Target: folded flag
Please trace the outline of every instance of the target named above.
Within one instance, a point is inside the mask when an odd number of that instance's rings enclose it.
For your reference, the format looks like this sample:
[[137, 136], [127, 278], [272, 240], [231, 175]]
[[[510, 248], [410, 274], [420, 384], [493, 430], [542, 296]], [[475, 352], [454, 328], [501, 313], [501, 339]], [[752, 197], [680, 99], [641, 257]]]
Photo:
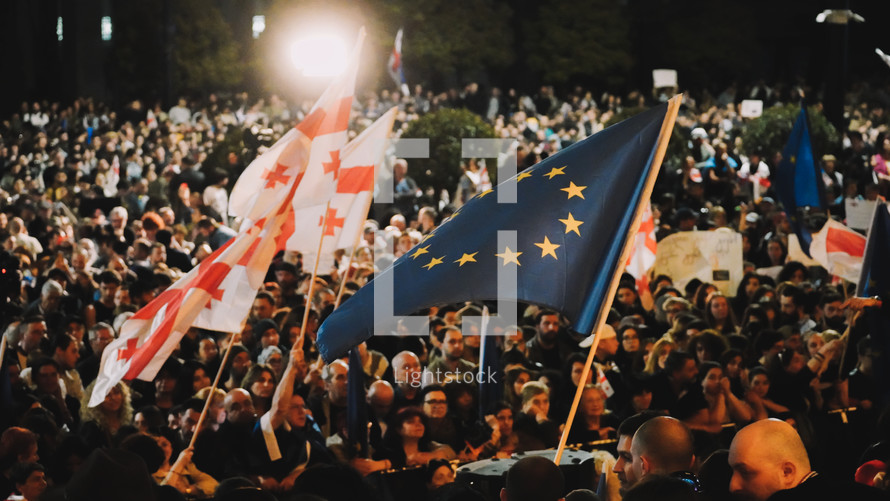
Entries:
[[858, 282], [861, 271], [866, 242], [866, 237], [833, 219], [829, 218], [821, 230], [813, 234], [810, 246], [810, 256], [832, 274], [851, 282]]
[[[676, 97], [671, 103], [655, 107], [572, 146], [471, 199], [456, 214], [338, 308], [323, 324], [316, 339], [319, 351], [326, 361], [334, 360], [376, 332], [384, 333], [395, 330], [395, 315], [409, 315], [430, 306], [464, 301], [519, 300], [561, 310], [573, 323], [573, 329], [586, 335], [593, 332], [612, 279], [618, 268], [637, 213], [652, 169], [657, 169], [672, 130], [678, 103]], [[394, 282], [393, 312], [375, 308], [375, 286], [385, 279]], [[516, 274], [516, 288], [498, 289], [498, 273], [502, 268]], [[507, 183], [516, 194], [517, 203], [499, 203], [498, 193]], [[498, 243], [515, 238], [515, 244]]]
[[[319, 264], [319, 270], [328, 270], [333, 264], [333, 252], [338, 249], [352, 250], [367, 218], [374, 186], [375, 172], [383, 162], [388, 139], [392, 130], [398, 108], [393, 107], [341, 150], [340, 166], [336, 180], [336, 187], [329, 203], [296, 210], [294, 216], [295, 229], [286, 249], [300, 251], [303, 257], [302, 262], [304, 269], [312, 270], [318, 256], [323, 260]], [[324, 239], [319, 255], [319, 242], [323, 235]]]

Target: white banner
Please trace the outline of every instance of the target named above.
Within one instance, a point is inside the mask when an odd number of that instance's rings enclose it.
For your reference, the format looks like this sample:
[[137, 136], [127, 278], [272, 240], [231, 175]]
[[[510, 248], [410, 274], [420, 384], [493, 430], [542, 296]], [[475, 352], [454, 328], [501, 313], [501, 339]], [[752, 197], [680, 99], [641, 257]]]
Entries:
[[678, 87], [678, 78], [677, 71], [673, 69], [655, 69], [653, 72], [653, 88], [672, 87]]
[[729, 229], [708, 232], [681, 232], [667, 237], [658, 243], [655, 266], [655, 275], [666, 274], [673, 279], [675, 287], [682, 290], [688, 282], [694, 278], [714, 284], [725, 296], [734, 296], [743, 276], [742, 235]]

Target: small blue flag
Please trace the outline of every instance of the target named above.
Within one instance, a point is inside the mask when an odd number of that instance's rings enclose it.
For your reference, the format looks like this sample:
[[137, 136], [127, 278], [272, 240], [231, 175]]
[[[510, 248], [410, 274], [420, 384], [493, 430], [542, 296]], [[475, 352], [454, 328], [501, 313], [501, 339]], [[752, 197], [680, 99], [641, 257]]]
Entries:
[[349, 441], [358, 451], [360, 457], [366, 458], [368, 453], [368, 416], [366, 403], [365, 376], [360, 355], [357, 349], [351, 349], [349, 356], [349, 366], [347, 388], [347, 430]]
[[782, 159], [778, 165], [775, 180], [775, 186], [778, 198], [782, 204], [800, 243], [802, 250], [809, 256], [809, 248], [812, 238], [810, 231], [804, 226], [796, 209], [803, 207], [826, 208], [825, 193], [820, 168], [813, 157], [806, 110], [802, 104], [801, 109], [782, 154]]
[[[322, 325], [316, 338], [319, 351], [326, 361], [334, 360], [376, 332], [395, 332], [395, 315], [411, 315], [427, 307], [464, 301], [506, 300], [527, 302], [559, 310], [572, 322], [574, 330], [585, 335], [592, 333], [614, 277], [650, 172], [660, 143], [668, 140], [669, 132], [660, 139], [662, 128], [672, 126], [676, 108], [666, 104], [651, 109], [600, 132], [552, 156], [470, 200], [454, 216], [340, 306]], [[394, 284], [391, 312], [375, 306], [375, 287], [385, 279]], [[498, 285], [500, 271], [515, 273], [516, 286], [502, 291]], [[501, 192], [516, 194], [515, 203], [499, 200]], [[509, 234], [515, 243], [505, 244], [500, 235]]]

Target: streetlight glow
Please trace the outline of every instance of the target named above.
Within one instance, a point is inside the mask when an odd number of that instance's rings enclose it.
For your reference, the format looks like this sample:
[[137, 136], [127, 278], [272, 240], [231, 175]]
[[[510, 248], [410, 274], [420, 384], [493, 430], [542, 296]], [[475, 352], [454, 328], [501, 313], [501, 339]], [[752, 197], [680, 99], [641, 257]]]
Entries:
[[312, 77], [326, 77], [338, 75], [345, 69], [347, 61], [347, 48], [342, 38], [328, 34], [310, 34], [291, 44], [291, 57], [295, 67], [305, 76]]

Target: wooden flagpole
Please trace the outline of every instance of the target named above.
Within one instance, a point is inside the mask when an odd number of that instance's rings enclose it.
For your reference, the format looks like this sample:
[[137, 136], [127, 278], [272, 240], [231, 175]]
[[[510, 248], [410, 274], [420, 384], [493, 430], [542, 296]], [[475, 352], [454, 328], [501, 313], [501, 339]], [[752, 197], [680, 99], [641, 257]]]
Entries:
[[650, 198], [672, 133], [682, 97], [678, 95], [670, 99], [658, 140], [654, 157], [640, 198], [640, 202], [636, 208], [633, 221], [625, 238], [625, 243], [614, 274], [611, 279], [610, 285], [602, 307], [597, 318], [594, 340], [590, 348], [575, 396], [561, 436], [554, 462], [559, 465], [567, 440], [584, 388], [583, 382], [587, 381], [607, 316], [606, 312], [610, 309], [619, 284], [620, 278], [633, 248], [635, 235], [640, 225], [645, 206], [645, 201]]
[[188, 446], [190, 448], [194, 446], [196, 439], [205, 419], [212, 401], [215, 389], [217, 388], [221, 377], [229, 357], [237, 333], [233, 333], [230, 339], [219, 368], [212, 384], [203, 408], [202, 412], [196, 425], [195, 430]]
[[354, 259], [354, 256], [357, 251], [358, 242], [360, 238], [361, 233], [353, 246], [346, 268], [346, 272], [344, 274], [341, 278], [341, 280], [337, 296], [335, 301], [334, 308], [335, 309], [339, 307], [345, 288], [345, 283], [346, 283], [348, 274]]
[[328, 219], [330, 204], [330, 200], [328, 200], [321, 228], [322, 229], [315, 258], [315, 262], [312, 273], [306, 299], [300, 333], [295, 345], [302, 349], [304, 343], [304, 339], [308, 321], [309, 312], [312, 302], [312, 296], [317, 275], [318, 265], [321, 258], [321, 254], [323, 243], [325, 236], [325, 229]]

